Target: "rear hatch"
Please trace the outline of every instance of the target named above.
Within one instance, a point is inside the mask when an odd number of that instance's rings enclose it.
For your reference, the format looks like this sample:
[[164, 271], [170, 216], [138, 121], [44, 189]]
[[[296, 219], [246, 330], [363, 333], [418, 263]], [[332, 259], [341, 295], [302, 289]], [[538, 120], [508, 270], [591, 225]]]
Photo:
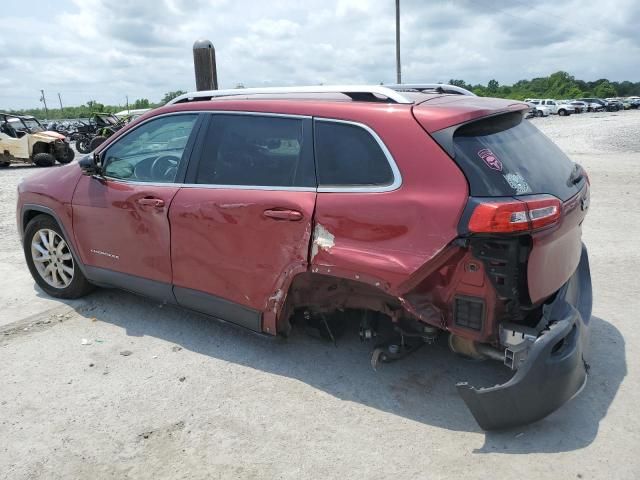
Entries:
[[[518, 237], [521, 244], [526, 244], [527, 255], [517, 267], [527, 290], [521, 301], [537, 303], [555, 292], [567, 281], [578, 266], [581, 250], [581, 227], [588, 205], [588, 179], [583, 169], [568, 158], [559, 148], [524, 117], [527, 105], [492, 99], [487, 105], [479, 98], [465, 99], [464, 103], [469, 109], [467, 121], [436, 130], [428, 129], [435, 124], [433, 112], [428, 112], [431, 102], [426, 102], [414, 108], [415, 117], [456, 163], [464, 174], [469, 184], [470, 200], [461, 221], [461, 235], [504, 239]], [[473, 103], [477, 103], [475, 111], [480, 117], [473, 118]], [[499, 294], [507, 295], [497, 287]]]

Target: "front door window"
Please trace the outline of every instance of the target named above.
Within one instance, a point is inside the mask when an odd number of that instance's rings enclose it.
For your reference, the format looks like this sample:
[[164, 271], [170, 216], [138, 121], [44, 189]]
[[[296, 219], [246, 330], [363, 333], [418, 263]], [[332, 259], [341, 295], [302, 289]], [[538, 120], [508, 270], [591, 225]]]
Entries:
[[142, 125], [117, 141], [107, 149], [103, 156], [104, 176], [111, 178], [138, 182], [171, 183], [176, 182], [176, 177], [180, 166], [184, 160], [183, 156], [188, 140], [197, 118], [197, 114], [183, 114], [157, 118]]

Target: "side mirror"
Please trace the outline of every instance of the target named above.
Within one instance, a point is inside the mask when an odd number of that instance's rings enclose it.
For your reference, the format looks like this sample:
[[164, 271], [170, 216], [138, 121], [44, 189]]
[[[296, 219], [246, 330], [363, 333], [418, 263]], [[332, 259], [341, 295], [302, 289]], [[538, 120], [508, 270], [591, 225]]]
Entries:
[[99, 154], [90, 154], [78, 161], [78, 162], [83, 174], [88, 176], [92, 176], [96, 175], [101, 176], [102, 174], [102, 170], [99, 163]]

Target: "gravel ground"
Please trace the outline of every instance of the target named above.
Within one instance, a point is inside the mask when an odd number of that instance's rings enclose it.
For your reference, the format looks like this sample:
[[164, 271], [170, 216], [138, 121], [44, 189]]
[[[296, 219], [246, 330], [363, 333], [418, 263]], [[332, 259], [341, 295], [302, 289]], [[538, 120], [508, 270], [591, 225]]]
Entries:
[[266, 340], [212, 320], [111, 289], [98, 291], [82, 301], [64, 302], [49, 300], [35, 288], [24, 264], [15, 226], [15, 195], [17, 182], [35, 169], [14, 167], [0, 171], [0, 239], [4, 246], [0, 264], [0, 455], [0, 478], [95, 478], [445, 478], [484, 479], [488, 478], [637, 479], [640, 471], [639, 368], [640, 338], [634, 313], [640, 311], [638, 272], [640, 255], [636, 248], [640, 225], [636, 207], [640, 202], [640, 110], [531, 120], [588, 170], [592, 184], [592, 207], [583, 229], [590, 251], [595, 295], [590, 381], [580, 396], [544, 420], [531, 426], [500, 433], [481, 432], [454, 389], [457, 379], [488, 385], [496, 378], [496, 365], [468, 363], [451, 355], [442, 344], [423, 348], [407, 359], [374, 372], [368, 364], [369, 346], [348, 335], [336, 347], [298, 333], [287, 341]]

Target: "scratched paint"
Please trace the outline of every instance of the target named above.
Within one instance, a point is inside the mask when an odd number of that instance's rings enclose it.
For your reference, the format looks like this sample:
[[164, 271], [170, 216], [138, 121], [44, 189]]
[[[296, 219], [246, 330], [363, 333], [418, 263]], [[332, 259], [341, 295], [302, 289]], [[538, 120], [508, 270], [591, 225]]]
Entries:
[[320, 250], [329, 251], [335, 244], [335, 236], [330, 232], [322, 225], [318, 223], [314, 228], [313, 237], [311, 260], [313, 260]]

